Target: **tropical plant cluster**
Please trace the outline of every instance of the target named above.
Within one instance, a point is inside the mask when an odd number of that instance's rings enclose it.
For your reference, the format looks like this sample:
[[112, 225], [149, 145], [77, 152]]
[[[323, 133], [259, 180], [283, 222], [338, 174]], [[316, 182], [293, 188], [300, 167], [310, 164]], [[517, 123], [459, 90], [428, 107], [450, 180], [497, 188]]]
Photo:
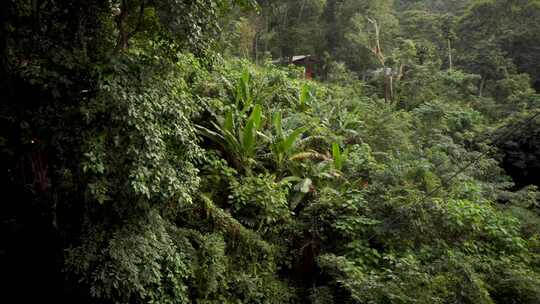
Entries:
[[[0, 266], [6, 279], [6, 302], [46, 301], [80, 303], [267, 303], [473, 303], [477, 304], [540, 303], [539, 121], [540, 94], [536, 94], [539, 59], [535, 49], [540, 3], [534, 0], [448, 1], [314, 1], [181, 0], [57, 1], [11, 0], [0, 3], [0, 143], [3, 195], [0, 217]], [[302, 66], [274, 64], [264, 56], [291, 56], [307, 49], [322, 58], [316, 79], [306, 79]], [[391, 69], [390, 76], [378, 75], [376, 69]]]

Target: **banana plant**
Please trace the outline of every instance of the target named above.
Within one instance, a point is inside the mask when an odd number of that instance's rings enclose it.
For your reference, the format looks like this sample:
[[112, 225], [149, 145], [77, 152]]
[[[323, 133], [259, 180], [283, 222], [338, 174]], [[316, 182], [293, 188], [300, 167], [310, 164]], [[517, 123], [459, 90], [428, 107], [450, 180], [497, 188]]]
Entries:
[[254, 97], [250, 88], [250, 81], [251, 77], [248, 70], [244, 69], [240, 78], [236, 86], [234, 94], [236, 106], [238, 109], [242, 109], [243, 112], [250, 107], [254, 101]]
[[220, 124], [213, 122], [211, 123], [215, 130], [211, 130], [202, 126], [197, 126], [199, 133], [209, 138], [222, 146], [225, 151], [229, 154], [234, 166], [238, 169], [242, 169], [249, 174], [251, 173], [251, 166], [254, 162], [257, 150], [257, 139], [262, 123], [262, 105], [256, 104], [247, 119], [242, 124], [236, 117], [232, 110], [226, 111], [224, 121]]
[[231, 94], [234, 98], [235, 105], [242, 113], [246, 113], [254, 104], [262, 104], [273, 96], [275, 92], [275, 87], [268, 84], [267, 81], [253, 81], [252, 77], [247, 68], [243, 70], [241, 75], [235, 85], [233, 85], [227, 81], [224, 82], [228, 87]]
[[283, 129], [282, 122], [282, 113], [278, 110], [273, 116], [272, 120], [275, 132], [275, 135], [272, 140], [271, 149], [278, 168], [283, 168], [285, 160], [291, 155], [294, 150], [296, 142], [298, 141], [301, 136], [307, 129], [306, 127], [301, 127], [294, 130], [287, 135], [285, 133]]

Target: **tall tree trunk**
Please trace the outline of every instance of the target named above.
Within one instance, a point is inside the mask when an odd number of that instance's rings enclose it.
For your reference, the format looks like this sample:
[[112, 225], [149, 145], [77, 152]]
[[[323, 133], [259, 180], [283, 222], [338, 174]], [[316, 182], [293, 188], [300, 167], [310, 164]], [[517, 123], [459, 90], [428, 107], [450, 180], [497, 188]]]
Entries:
[[386, 68], [385, 66], [384, 71], [384, 97], [386, 102], [392, 102], [393, 98], [393, 82], [392, 69], [390, 68]]
[[453, 68], [453, 60], [452, 55], [451, 40], [449, 39], [447, 39], [448, 54], [449, 66], [449, 70], [452, 70]]
[[390, 86], [390, 101], [393, 102], [394, 100], [394, 84], [393, 77], [391, 74], [389, 78]]
[[481, 80], [479, 86], [478, 93], [478, 97], [482, 97], [483, 93], [483, 91], [485, 84], [485, 79], [482, 75], [481, 78]]
[[259, 32], [256, 32], [254, 36], [253, 47], [253, 58], [256, 64], [257, 62], [258, 64], [258, 42]]

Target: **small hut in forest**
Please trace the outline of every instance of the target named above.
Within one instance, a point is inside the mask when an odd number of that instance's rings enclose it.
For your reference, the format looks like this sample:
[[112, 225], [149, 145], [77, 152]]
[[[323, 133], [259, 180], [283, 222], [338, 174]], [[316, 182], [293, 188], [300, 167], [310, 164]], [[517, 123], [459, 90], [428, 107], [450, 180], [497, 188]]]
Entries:
[[305, 71], [305, 78], [308, 79], [312, 79], [314, 75], [315, 67], [317, 62], [313, 57], [312, 55], [295, 55], [297, 56], [292, 56], [278, 59], [273, 61], [273, 63], [278, 64], [293, 64], [297, 66], [301, 66], [304, 67]]

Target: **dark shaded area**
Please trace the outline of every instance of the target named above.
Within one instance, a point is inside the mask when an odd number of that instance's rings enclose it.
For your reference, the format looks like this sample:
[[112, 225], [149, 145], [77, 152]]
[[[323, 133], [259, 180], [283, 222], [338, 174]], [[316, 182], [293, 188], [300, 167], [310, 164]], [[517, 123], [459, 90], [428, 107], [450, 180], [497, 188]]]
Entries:
[[507, 140], [498, 145], [503, 153], [503, 157], [502, 166], [508, 175], [510, 175], [515, 183], [516, 190], [522, 188], [528, 185], [535, 185], [540, 186], [540, 125], [537, 120], [536, 122], [532, 122], [519, 133], [514, 135], [511, 140]]
[[61, 271], [62, 259], [62, 253], [60, 236], [54, 228], [50, 217], [44, 205], [32, 195], [16, 186], [10, 185], [10, 198], [3, 202], [0, 213], [2, 214], [0, 231], [2, 242], [0, 252], [2, 264], [2, 271], [7, 283], [6, 290], [9, 298], [16, 299], [21, 302], [26, 302], [32, 300], [50, 301], [55, 302], [62, 300], [63, 275]]
[[[51, 189], [55, 179], [53, 171], [58, 168], [60, 158], [67, 157], [62, 152], [51, 148], [52, 139], [59, 134], [53, 125], [64, 120], [59, 118], [61, 114], [56, 104], [66, 101], [76, 100], [71, 93], [80, 89], [68, 80], [58, 81], [72, 76], [76, 83], [87, 83], [78, 75], [60, 66], [57, 79], [47, 74], [47, 66], [58, 66], [46, 54], [41, 59], [31, 53], [47, 54], [39, 49], [39, 45], [45, 49], [48, 45], [38, 29], [34, 29], [35, 36], [27, 35], [35, 25], [25, 16], [18, 16], [12, 1], [3, 1], [0, 6], [0, 182], [3, 188], [0, 210], [0, 272], [4, 283], [2, 299], [6, 303], [90, 303], [88, 292], [77, 280], [67, 277], [63, 270], [65, 250], [74, 239], [80, 222], [81, 205], [73, 204]], [[44, 62], [43, 77], [50, 84], [44, 85], [39, 81], [29, 80], [27, 71], [33, 60]], [[18, 47], [19, 52], [8, 52], [8, 47], [13, 48], [19, 43], [25, 47]], [[66, 95], [55, 94], [47, 87], [56, 89]], [[51, 37], [57, 36], [53, 29], [49, 28]], [[8, 23], [19, 27], [8, 29]], [[57, 50], [50, 49], [50, 53], [59, 54]], [[66, 37], [59, 36], [57, 42]]]
[[2, 271], [5, 292], [3, 297], [14, 301], [10, 303], [91, 303], [86, 290], [81, 290], [76, 281], [66, 277], [63, 271], [64, 256], [62, 236], [56, 228], [52, 214], [46, 204], [35, 197], [27, 191], [11, 184], [10, 198], [5, 200], [0, 208], [0, 237], [2, 241], [0, 247], [0, 267]]
[[40, 91], [12, 78], [9, 82], [2, 78], [0, 99], [4, 101], [2, 110], [14, 115], [0, 119], [2, 145], [0, 145], [0, 180], [4, 190], [0, 207], [0, 267], [4, 284], [3, 299], [10, 303], [91, 303], [86, 289], [74, 279], [67, 277], [63, 270], [64, 264], [65, 250], [73, 240], [81, 221], [79, 215], [84, 205], [69, 203], [50, 188], [53, 177], [51, 173], [58, 154], [49, 151], [36, 130], [37, 122], [26, 116], [21, 107], [39, 108], [34, 102], [44, 98]]

